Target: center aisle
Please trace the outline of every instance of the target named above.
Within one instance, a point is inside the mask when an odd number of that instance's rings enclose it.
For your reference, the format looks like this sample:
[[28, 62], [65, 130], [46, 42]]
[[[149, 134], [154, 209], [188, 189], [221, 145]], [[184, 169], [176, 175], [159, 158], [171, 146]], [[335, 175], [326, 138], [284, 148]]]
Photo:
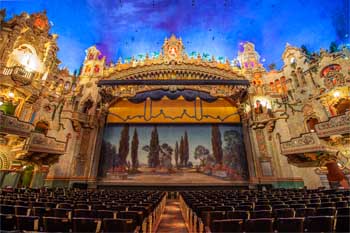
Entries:
[[180, 233], [188, 233], [184, 220], [182, 216], [178, 200], [168, 200], [163, 214], [162, 214], [159, 226], [157, 230], [157, 233], [164, 233], [168, 232], [175, 233], [173, 232]]

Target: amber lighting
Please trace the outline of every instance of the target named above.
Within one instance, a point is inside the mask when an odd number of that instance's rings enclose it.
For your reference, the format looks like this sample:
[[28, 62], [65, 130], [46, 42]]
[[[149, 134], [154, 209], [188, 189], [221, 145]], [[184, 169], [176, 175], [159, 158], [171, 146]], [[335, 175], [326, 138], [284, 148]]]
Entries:
[[13, 91], [9, 91], [8, 96], [10, 98], [14, 98], [15, 96]]
[[333, 95], [335, 98], [339, 98], [340, 96], [340, 92], [339, 91], [335, 91], [333, 94]]

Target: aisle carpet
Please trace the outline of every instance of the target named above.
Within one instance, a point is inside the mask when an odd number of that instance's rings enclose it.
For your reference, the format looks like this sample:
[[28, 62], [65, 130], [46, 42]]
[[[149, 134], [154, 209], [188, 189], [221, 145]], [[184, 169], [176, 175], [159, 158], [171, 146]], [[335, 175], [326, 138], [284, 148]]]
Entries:
[[176, 232], [177, 233], [188, 233], [183, 217], [182, 217], [180, 208], [178, 200], [168, 200], [163, 214], [162, 214], [159, 226], [157, 230], [158, 233], [168, 233], [166, 232], [172, 233]]

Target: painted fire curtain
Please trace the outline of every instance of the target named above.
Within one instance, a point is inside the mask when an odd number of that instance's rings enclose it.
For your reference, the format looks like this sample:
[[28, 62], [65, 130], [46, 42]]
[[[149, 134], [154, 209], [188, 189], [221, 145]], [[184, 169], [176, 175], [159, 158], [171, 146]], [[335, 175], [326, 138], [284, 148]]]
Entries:
[[230, 182], [236, 181], [243, 182], [248, 179], [248, 173], [247, 164], [242, 134], [242, 129], [240, 124], [200, 124], [176, 124], [172, 125], [166, 124], [155, 125], [145, 124], [108, 124], [105, 129], [101, 151], [101, 158], [99, 168], [99, 176], [103, 179], [118, 180], [134, 182], [149, 183], [155, 182], [178, 183], [187, 183]]

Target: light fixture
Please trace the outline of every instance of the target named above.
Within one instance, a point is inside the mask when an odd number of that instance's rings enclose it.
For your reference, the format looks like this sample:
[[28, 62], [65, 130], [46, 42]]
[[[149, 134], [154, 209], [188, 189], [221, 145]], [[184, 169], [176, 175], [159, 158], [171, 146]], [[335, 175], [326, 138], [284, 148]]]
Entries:
[[2, 106], [4, 104], [2, 100], [0, 100], [0, 106]]
[[333, 94], [334, 97], [336, 98], [340, 97], [340, 92], [339, 91], [335, 91]]
[[10, 99], [11, 98], [14, 98], [14, 92], [13, 91], [9, 91], [8, 95]]

